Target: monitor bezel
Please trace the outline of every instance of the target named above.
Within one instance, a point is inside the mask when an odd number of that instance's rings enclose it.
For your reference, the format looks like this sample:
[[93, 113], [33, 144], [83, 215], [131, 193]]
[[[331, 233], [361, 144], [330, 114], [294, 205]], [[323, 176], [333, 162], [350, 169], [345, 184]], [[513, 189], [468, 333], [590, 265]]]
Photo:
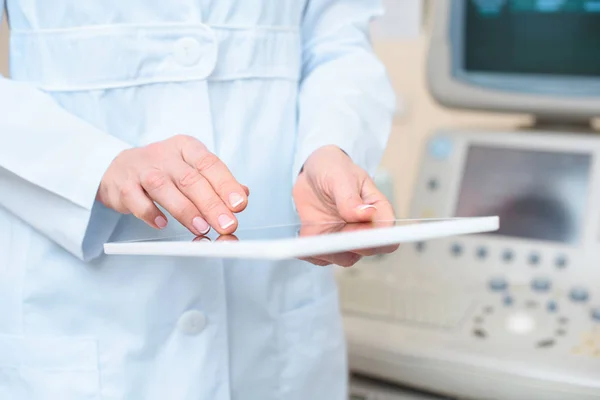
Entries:
[[452, 53], [452, 66], [453, 76], [457, 79], [472, 85], [476, 85], [492, 89], [520, 93], [550, 95], [570, 97], [575, 96], [587, 96], [598, 97], [600, 93], [600, 75], [596, 78], [576, 76], [531, 74], [505, 73], [500, 72], [494, 73], [467, 71], [465, 64], [465, 46], [467, 2], [472, 0], [452, 0], [450, 27], [450, 33]]
[[[554, 90], [544, 92], [540, 90], [507, 90], [505, 77], [494, 76], [491, 82], [487, 77], [474, 78], [469, 73], [467, 77], [455, 74], [455, 59], [464, 59], [453, 47], [462, 40], [456, 32], [457, 26], [460, 26], [460, 20], [455, 19], [453, 13], [465, 9], [456, 5], [464, 4], [464, 0], [436, 0], [433, 4], [433, 17], [431, 26], [427, 65], [427, 85], [432, 96], [439, 104], [447, 108], [508, 113], [533, 116], [545, 121], [563, 122], [571, 127], [574, 123], [581, 127], [588, 126], [589, 120], [600, 116], [600, 90], [596, 97], [589, 94], [576, 93], [573, 89], [559, 93]], [[537, 79], [536, 83], [538, 88], [545, 83]], [[570, 85], [575, 81], [569, 79]], [[564, 80], [558, 84], [565, 85]], [[523, 86], [523, 82], [518, 83]]]

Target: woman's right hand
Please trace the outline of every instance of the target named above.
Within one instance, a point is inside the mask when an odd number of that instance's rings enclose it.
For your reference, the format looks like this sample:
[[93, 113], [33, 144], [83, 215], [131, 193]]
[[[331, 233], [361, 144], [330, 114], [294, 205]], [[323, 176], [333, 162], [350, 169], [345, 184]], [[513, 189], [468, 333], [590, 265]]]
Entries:
[[247, 187], [238, 183], [224, 163], [198, 140], [189, 136], [180, 135], [143, 147], [124, 151], [116, 157], [107, 170], [100, 185], [97, 198], [102, 204], [123, 214], [132, 214], [155, 228], [161, 229], [167, 226], [167, 218], [159, 209], [156, 204], [161, 206], [184, 226], [196, 235], [206, 234], [211, 227], [221, 234], [232, 234], [237, 228], [238, 223], [234, 214], [243, 211], [247, 205], [249, 192]]

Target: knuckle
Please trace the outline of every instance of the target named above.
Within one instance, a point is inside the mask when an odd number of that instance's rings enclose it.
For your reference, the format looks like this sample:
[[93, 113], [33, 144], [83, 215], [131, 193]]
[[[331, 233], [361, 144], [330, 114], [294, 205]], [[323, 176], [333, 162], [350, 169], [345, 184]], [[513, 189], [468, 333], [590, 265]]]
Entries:
[[186, 219], [190, 219], [187, 217], [190, 217], [196, 214], [197, 212], [196, 208], [191, 203], [189, 204], [184, 204], [177, 206], [175, 206], [173, 210], [169, 210], [173, 216], [174, 216], [179, 220]]
[[219, 198], [215, 196], [210, 196], [203, 204], [203, 208], [205, 212], [210, 213], [214, 212], [219, 209], [220, 209], [223, 203], [222, 202]]
[[145, 174], [142, 178], [142, 184], [147, 190], [152, 191], [158, 190], [162, 188], [167, 184], [168, 180], [166, 175], [161, 171], [157, 170], [153, 170]]
[[154, 207], [148, 206], [144, 207], [140, 210], [138, 212], [136, 216], [137, 217], [142, 220], [149, 221], [153, 221], [154, 219], [155, 211]]
[[204, 171], [209, 170], [215, 166], [220, 162], [219, 158], [215, 155], [211, 153], [208, 153], [204, 155], [196, 162], [195, 167], [198, 171]]
[[179, 177], [178, 182], [179, 186], [182, 188], [186, 189], [192, 187], [198, 183], [202, 178], [202, 176], [196, 171], [192, 169], [189, 169]]
[[119, 194], [120, 198], [126, 201], [133, 197], [137, 189], [135, 185], [130, 184], [126, 184], [119, 189]]
[[214, 188], [214, 190], [218, 193], [227, 193], [231, 191], [236, 191], [240, 194], [244, 193], [244, 191], [232, 185], [230, 181], [226, 179], [220, 179], [218, 180], [212, 184]]
[[155, 143], [152, 143], [148, 145], [144, 148], [146, 155], [153, 159], [155, 159], [163, 155], [165, 149], [164, 148], [163, 143], [159, 142]]
[[176, 142], [183, 143], [189, 142], [189, 141], [193, 138], [188, 135], [182, 134], [178, 134], [174, 136], [170, 139]]

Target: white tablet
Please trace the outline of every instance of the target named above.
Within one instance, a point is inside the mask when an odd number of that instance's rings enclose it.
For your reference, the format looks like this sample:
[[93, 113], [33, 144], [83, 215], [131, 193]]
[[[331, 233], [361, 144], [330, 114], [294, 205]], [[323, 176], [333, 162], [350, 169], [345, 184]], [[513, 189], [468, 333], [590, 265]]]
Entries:
[[407, 242], [413, 242], [451, 236], [496, 231], [499, 227], [499, 217], [478, 217], [471, 218], [400, 220], [354, 224], [334, 223], [290, 225], [238, 229], [234, 235], [220, 236], [212, 232], [204, 237], [196, 237], [192, 234], [181, 236], [106, 243], [104, 247], [106, 255], [141, 255], [202, 257], [231, 259], [233, 258], [275, 260], [302, 258], [362, 250], [383, 248]]

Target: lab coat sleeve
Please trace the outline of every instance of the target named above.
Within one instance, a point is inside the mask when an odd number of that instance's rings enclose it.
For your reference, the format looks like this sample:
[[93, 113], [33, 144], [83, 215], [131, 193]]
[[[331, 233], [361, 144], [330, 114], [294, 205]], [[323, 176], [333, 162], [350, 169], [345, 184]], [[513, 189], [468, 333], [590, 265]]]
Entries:
[[61, 108], [52, 97], [31, 85], [10, 80], [0, 75], [0, 206], [14, 215], [80, 259], [89, 260], [101, 254], [103, 243], [108, 239], [119, 219], [119, 214], [105, 208], [95, 200], [98, 187], [104, 173], [114, 158], [129, 145], [92, 126]]
[[294, 164], [294, 179], [308, 158], [316, 149], [326, 145], [336, 145], [348, 154], [354, 161], [372, 176], [378, 167], [389, 137], [395, 106], [395, 97], [385, 69], [372, 50], [369, 34], [369, 26], [372, 19], [382, 14], [383, 10], [379, 0], [309, 0], [304, 16], [303, 27], [303, 62], [299, 98], [299, 115], [296, 158]]

